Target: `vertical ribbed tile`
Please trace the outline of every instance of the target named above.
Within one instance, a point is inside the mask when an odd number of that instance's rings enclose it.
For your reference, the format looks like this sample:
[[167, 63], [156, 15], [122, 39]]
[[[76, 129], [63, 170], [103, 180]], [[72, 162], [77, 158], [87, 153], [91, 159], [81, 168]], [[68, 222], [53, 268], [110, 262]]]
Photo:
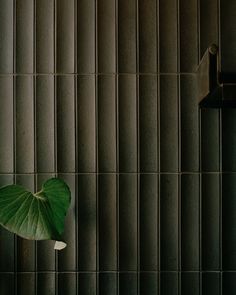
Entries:
[[1, 107], [0, 114], [0, 139], [1, 137], [0, 146], [0, 173], [13, 173], [14, 150], [13, 143], [14, 133], [13, 126], [14, 122], [13, 113], [13, 77], [0, 77], [0, 103]]
[[119, 179], [119, 269], [124, 271], [137, 269], [137, 176], [134, 174], [120, 174]]
[[[24, 272], [31, 272], [35, 271], [35, 256], [36, 252], [35, 241], [31, 240], [24, 239], [20, 237], [17, 237], [17, 271]], [[17, 175], [16, 178], [16, 184], [24, 186], [28, 191], [34, 192], [34, 176], [32, 175]]]
[[99, 213], [98, 211], [99, 219], [99, 270], [105, 270], [103, 271], [114, 270], [117, 268], [117, 239], [116, 210], [117, 201], [116, 200], [116, 174], [100, 174], [98, 178], [98, 183]]
[[16, 5], [16, 50], [16, 73], [32, 73], [34, 70], [34, 1], [30, 0], [25, 0], [21, 1], [15, 1]]
[[35, 294], [35, 274], [33, 273], [18, 273], [17, 276], [17, 295], [31, 295]]
[[226, 272], [228, 273], [223, 273], [223, 277], [222, 290], [222, 294], [225, 295], [233, 295], [235, 294], [236, 286], [236, 273], [234, 272]]
[[[55, 241], [40, 241], [38, 242], [37, 243], [37, 271], [55, 271], [55, 257], [56, 251], [55, 253], [54, 247]], [[53, 177], [56, 177], [52, 174], [38, 174], [37, 177], [37, 191], [40, 191], [43, 183], [47, 180]], [[42, 293], [38, 293], [40, 294], [44, 294], [43, 291]]]
[[200, 0], [200, 31], [200, 57], [202, 57], [208, 47], [212, 44], [218, 44], [218, 17], [219, 19], [218, 10], [218, 1], [212, 0]]
[[[3, 255], [0, 255], [0, 271], [10, 272], [14, 271], [14, 258], [15, 260], [14, 251], [14, 234], [5, 229], [1, 226], [0, 229], [0, 248]], [[0, 175], [0, 187], [12, 184], [14, 183], [13, 175]], [[1, 289], [1, 283], [0, 285], [0, 291]], [[0, 278], [2, 275], [1, 273]]]
[[117, 295], [117, 277], [116, 273], [100, 273], [99, 276], [99, 294], [106, 295]]
[[116, 172], [116, 93], [115, 76], [99, 76], [98, 79], [98, 164], [99, 172]]
[[78, 276], [78, 294], [81, 295], [96, 295], [96, 274], [94, 273], [79, 273]]
[[236, 110], [234, 109], [226, 109], [222, 110], [222, 167], [223, 171], [236, 171], [236, 135], [235, 137], [236, 129]]
[[210, 273], [203, 273], [202, 276], [202, 295], [208, 295], [210, 294], [219, 295], [221, 294], [220, 283], [221, 276], [220, 273], [212, 273], [208, 272]]
[[78, 239], [77, 243], [78, 255], [78, 269], [82, 271], [92, 271], [96, 270], [96, 176], [91, 174], [89, 175], [78, 175], [78, 212]]
[[177, 72], [178, 62], [178, 56], [177, 52], [178, 44], [178, 28], [177, 23], [178, 15], [177, 13], [178, 9], [178, 5], [177, 0], [159, 0], [159, 56], [160, 72], [163, 73]]
[[54, 115], [55, 111], [54, 106], [54, 77], [50, 75], [46, 76], [37, 76], [36, 81], [36, 139], [37, 161], [37, 172], [53, 172], [55, 169], [55, 157], [54, 153], [55, 149], [54, 134], [54, 122], [55, 120]]
[[14, 278], [14, 274], [4, 273], [3, 272], [0, 276], [0, 294], [3, 295], [15, 295], [14, 289], [15, 287]]
[[160, 295], [177, 295], [179, 294], [178, 289], [178, 273], [174, 272], [167, 272], [165, 273], [161, 273], [160, 278]]
[[233, 0], [229, 0], [227, 1], [220, 1], [220, 44], [221, 66], [221, 71], [225, 73], [226, 72], [235, 72], [236, 70], [236, 53], [234, 49], [236, 48], [236, 40], [235, 36], [236, 30], [236, 24], [234, 20], [235, 20], [236, 16], [236, 2]]
[[75, 68], [74, 61], [75, 53], [74, 34], [75, 36], [74, 28], [75, 0], [57, 0], [56, 24], [56, 69], [58, 73], [73, 73]]
[[178, 95], [177, 76], [161, 76], [160, 79], [160, 166], [161, 172], [178, 172]]
[[202, 266], [203, 270], [220, 270], [220, 251], [221, 253], [220, 244], [220, 209], [220, 174], [202, 174], [202, 211], [201, 215], [202, 221], [202, 246], [201, 244], [202, 252]]
[[116, 72], [116, 47], [115, 49], [116, 43], [116, 35], [115, 24], [116, 20], [115, 18], [116, 0], [101, 0], [97, 2], [97, 18], [98, 26], [97, 30], [98, 32], [98, 39], [97, 43], [98, 49], [98, 73]]
[[58, 271], [63, 271], [61, 272], [70, 271], [76, 271], [76, 223], [75, 216], [76, 212], [75, 203], [76, 182], [76, 178], [74, 174], [59, 174], [58, 177], [64, 180], [68, 185], [70, 189], [71, 193], [71, 203], [65, 221], [65, 229], [63, 234], [63, 238], [67, 244], [67, 246], [63, 251], [59, 251], [58, 256]]
[[158, 259], [157, 255], [158, 251], [158, 223], [157, 225], [158, 217], [158, 186], [157, 182], [158, 176], [154, 174], [146, 174], [140, 175], [140, 201], [139, 199], [140, 207], [139, 211], [140, 221], [140, 271], [158, 270]]
[[134, 75], [130, 76], [126, 75], [121, 75], [123, 76], [119, 76], [119, 96], [118, 100], [119, 124], [119, 161], [119, 172], [137, 172], [137, 108], [136, 85], [136, 78]]
[[187, 174], [181, 176], [181, 260], [182, 270], [187, 270], [194, 271], [199, 270], [200, 256], [199, 250], [200, 230], [200, 221], [199, 217], [200, 203], [199, 180], [199, 174]]
[[158, 291], [158, 284], [157, 273], [141, 273], [140, 276], [140, 295], [148, 295], [159, 294]]
[[58, 172], [75, 172], [75, 81], [73, 76], [58, 76], [57, 79], [57, 134], [57, 168]]
[[14, 16], [14, 0], [3, 0], [1, 1], [0, 2], [0, 29], [1, 27], [0, 34], [1, 45], [0, 58], [0, 73], [13, 73], [13, 54], [14, 50], [13, 46], [13, 42], [14, 36], [13, 38]]
[[76, 293], [76, 273], [59, 273], [58, 276], [58, 295], [62, 295], [66, 294], [71, 295], [75, 295]]
[[38, 273], [37, 276], [37, 294], [50, 295], [54, 295], [56, 291], [55, 290], [55, 273]]
[[172, 174], [167, 174], [165, 175], [161, 175], [160, 182], [160, 266], [161, 270], [167, 271], [171, 271], [178, 270], [178, 227], [179, 229], [178, 222], [178, 175]]
[[137, 295], [137, 274], [135, 273], [120, 273], [119, 276], [119, 295]]
[[157, 0], [141, 0], [138, 2], [139, 10], [139, 25], [138, 23], [139, 29], [139, 72], [143, 73], [146, 72], [153, 73], [157, 72]]
[[140, 140], [139, 138], [140, 146], [140, 172], [157, 172], [158, 168], [158, 129], [157, 116], [158, 112], [157, 89], [157, 76], [151, 76], [141, 75], [139, 78], [139, 132]]
[[77, 154], [77, 168], [78, 172], [95, 172], [96, 162], [96, 130], [95, 101], [95, 79], [92, 75], [90, 76], [79, 76], [77, 82]]
[[222, 177], [222, 268], [227, 271], [232, 270], [236, 270], [236, 253], [235, 249], [236, 239], [235, 231], [236, 229], [236, 213], [235, 215], [236, 207], [236, 201], [235, 197], [236, 185], [236, 174], [223, 174]]
[[201, 171], [219, 171], [220, 167], [220, 121], [219, 110], [215, 109], [211, 109], [201, 109], [201, 166]]
[[95, 73], [95, 47], [96, 49], [95, 42], [95, 6], [96, 0], [77, 0], [77, 63], [78, 73]]
[[55, 10], [54, 4], [55, 0], [36, 0], [36, 69], [37, 73], [54, 73], [54, 8]]
[[198, 4], [199, 0], [179, 0], [179, 19], [180, 25], [179, 23], [180, 29], [179, 27], [180, 35], [180, 72], [195, 72], [197, 68], [198, 64]]
[[27, 173], [34, 172], [34, 103], [33, 80], [33, 76], [18, 76], [16, 79], [16, 99], [15, 103], [16, 115], [15, 121], [16, 131], [16, 155], [15, 164], [16, 172], [21, 173]]
[[132, 73], [136, 72], [136, 15], [136, 0], [129, 0], [131, 1], [123, 0], [118, 0], [118, 69], [119, 73]]
[[180, 96], [181, 102], [181, 171], [199, 171], [199, 126], [198, 119], [199, 109], [197, 97], [197, 88], [196, 77], [193, 75], [186, 75], [180, 76], [181, 98]]
[[181, 295], [190, 295], [188, 294], [195, 295], [199, 295], [200, 293], [200, 288], [199, 284], [200, 278], [200, 274], [197, 272], [193, 273], [189, 272], [182, 272], [181, 275]]

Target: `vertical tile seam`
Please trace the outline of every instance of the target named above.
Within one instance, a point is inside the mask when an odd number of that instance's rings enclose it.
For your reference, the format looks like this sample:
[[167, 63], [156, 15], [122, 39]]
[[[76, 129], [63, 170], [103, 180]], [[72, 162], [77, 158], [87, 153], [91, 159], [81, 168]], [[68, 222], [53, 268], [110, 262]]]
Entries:
[[137, 140], [136, 138], [137, 146], [137, 150], [136, 148], [137, 156], [137, 173], [136, 177], [137, 185], [137, 208], [136, 206], [137, 214], [137, 262], [136, 269], [138, 273], [136, 274], [137, 282], [137, 294], [141, 293], [140, 292], [140, 238], [140, 127], [139, 106], [140, 108], [139, 102], [140, 104], [139, 95], [139, 57], [139, 5], [139, 0], [136, 0], [136, 14], [135, 12], [136, 18], [136, 71], [136, 128]]
[[78, 64], [77, 59], [78, 61], [77, 50], [77, 29], [78, 21], [77, 0], [74, 0], [74, 73], [77, 74], [78, 72]]
[[[199, 219], [199, 246], [198, 244], [199, 250], [199, 294], [202, 295], [202, 244], [202, 173], [201, 175], [202, 167], [202, 145], [201, 141], [202, 136], [201, 131], [202, 126], [201, 125], [201, 110], [198, 105], [198, 116], [199, 120], [198, 124], [199, 136], [199, 164], [198, 162], [199, 170], [199, 213], [198, 211]], [[198, 63], [199, 63], [201, 56], [201, 43], [200, 16], [201, 18], [200, 11], [200, 0], [197, 0], [197, 24], [198, 44]]]
[[[223, 201], [222, 178], [222, 169], [223, 165], [222, 150], [222, 109], [220, 109], [219, 112], [219, 142], [220, 146], [219, 151], [219, 164], [220, 176], [219, 174], [220, 180], [220, 210], [219, 214], [220, 228], [220, 242], [219, 240], [220, 253], [220, 294], [223, 295], [223, 254], [222, 250], [223, 246], [223, 238], [222, 240], [223, 232], [223, 226], [222, 213], [223, 207], [222, 209]], [[221, 0], [217, 0], [217, 8], [218, 14], [217, 12], [218, 18], [217, 17], [218, 26], [218, 30], [219, 50], [220, 54], [219, 55], [219, 65], [221, 65]], [[222, 68], [218, 69], [221, 70], [221, 69]]]
[[[54, 42], [53, 46], [54, 60], [54, 76], [53, 74], [54, 82], [54, 172], [56, 178], [58, 176], [57, 165], [57, 77], [55, 74], [57, 70], [57, 0], [54, 0]], [[54, 256], [55, 270], [55, 295], [58, 295], [58, 255], [56, 251], [55, 252]]]
[[[75, 114], [74, 119], [74, 123], [75, 129], [74, 127], [75, 147], [75, 172], [78, 172], [78, 118], [78, 100], [77, 96], [78, 92], [77, 93], [78, 85], [78, 78], [76, 74], [75, 76], [74, 74], [74, 107], [75, 105], [74, 114]], [[75, 187], [75, 196], [74, 194], [75, 200], [75, 253], [75, 267], [76, 273], [78, 270], [78, 236], [79, 232], [78, 227], [78, 208], [79, 204], [78, 195], [78, 175], [76, 174], [74, 175]], [[78, 64], [77, 59], [78, 61], [77, 50], [77, 37], [78, 13], [77, 8], [78, 10], [77, 0], [74, 0], [74, 72], [77, 74], [78, 72]], [[79, 291], [78, 287], [79, 281], [79, 279], [78, 274], [77, 272], [75, 278], [76, 285], [76, 289], [75, 291], [77, 295]]]
[[[36, 132], [37, 122], [36, 97], [37, 93], [36, 82], [37, 77], [36, 76], [36, 56], [37, 52], [36, 51], [36, 19], [37, 13], [36, 0], [33, 0], [33, 72], [34, 74], [32, 78], [33, 82], [33, 115], [34, 143], [34, 191], [37, 191], [37, 140], [36, 136], [37, 136]], [[34, 241], [34, 268], [35, 272], [34, 277], [35, 282], [34, 287], [35, 291], [35, 295], [37, 295], [37, 281], [38, 277], [37, 272], [37, 241]]]
[[161, 267], [161, 254], [160, 249], [161, 251], [160, 242], [161, 234], [160, 213], [160, 205], [161, 201], [160, 186], [161, 182], [160, 169], [160, 157], [161, 159], [160, 150], [160, 1], [156, 1], [157, 5], [156, 6], [156, 23], [157, 45], [157, 59], [156, 57], [157, 65], [157, 98], [157, 108], [158, 106], [157, 113], [157, 137], [158, 149], [157, 153], [158, 155], [157, 172], [158, 170], [157, 177], [157, 210], [157, 263], [157, 283], [158, 281], [157, 290], [158, 294], [161, 294], [161, 271], [160, 273]]
[[[13, 161], [14, 179], [14, 183], [16, 183], [16, 77], [17, 76], [13, 75], [13, 155]], [[13, 0], [13, 73], [15, 73], [16, 69], [16, 0]], [[15, 234], [14, 235], [14, 294], [17, 295], [17, 245], [17, 238]]]
[[119, 169], [119, 112], [119, 77], [117, 73], [118, 71], [118, 64], [119, 60], [118, 51], [118, 0], [115, 0], [115, 45], [116, 67], [115, 69], [116, 73], [115, 77], [116, 85], [115, 83], [116, 91], [116, 112], [115, 110], [116, 118], [116, 173], [115, 178], [116, 176], [116, 295], [120, 294], [119, 293], [119, 239], [120, 241], [119, 234], [119, 173], [118, 175]]
[[100, 270], [99, 263], [99, 188], [98, 190], [99, 180], [98, 182], [99, 175], [96, 173], [99, 171], [98, 160], [98, 131], [99, 133], [98, 126], [98, 74], [97, 76], [98, 70], [98, 13], [98, 0], [94, 0], [95, 2], [95, 16], [94, 14], [95, 20], [95, 72], [95, 78], [94, 76], [95, 82], [95, 142], [96, 148], [95, 146], [96, 153], [95, 157], [96, 161], [95, 166], [96, 176], [95, 174], [96, 180], [96, 295], [99, 295], [99, 268]]
[[[199, 173], [199, 272], [200, 270], [199, 279], [199, 283], [200, 295], [202, 294], [202, 251], [202, 173]], [[202, 144], [202, 133], [201, 135], [202, 126], [201, 122], [202, 114], [200, 107], [198, 111], [199, 115], [199, 158], [199, 166], [201, 170], [202, 162], [202, 148], [201, 150]]]
[[[182, 292], [181, 281], [182, 277], [181, 270], [182, 270], [181, 259], [182, 258], [181, 251], [181, 175], [180, 173], [182, 168], [181, 165], [181, 98], [180, 79], [180, 75], [179, 73], [177, 76], [177, 100], [178, 106], [177, 110], [178, 114], [178, 164], [178, 179], [177, 183], [178, 187], [177, 191], [178, 193], [178, 288], [180, 295]], [[177, 2], [177, 34], [177, 72], [180, 73], [181, 69], [180, 64], [180, 29], [181, 31], [180, 24], [180, 0], [176, 0]]]

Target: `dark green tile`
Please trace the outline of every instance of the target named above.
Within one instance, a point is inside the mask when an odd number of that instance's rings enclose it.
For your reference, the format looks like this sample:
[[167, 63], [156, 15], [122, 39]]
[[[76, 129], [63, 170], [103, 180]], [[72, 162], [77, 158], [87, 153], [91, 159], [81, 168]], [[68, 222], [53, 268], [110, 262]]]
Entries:
[[158, 203], [158, 177], [156, 174], [150, 175], [140, 175], [140, 197], [139, 201], [140, 207], [139, 211], [140, 223], [140, 270], [148, 271], [149, 270], [158, 270], [158, 210], [159, 212]]
[[[157, 0], [142, 0], [138, 2], [139, 16], [139, 25], [138, 23], [139, 29], [139, 72], [143, 73], [146, 72], [153, 73], [157, 72]], [[152, 40], [152, 42], [149, 41]]]
[[179, 154], [178, 150], [179, 140], [178, 135], [179, 137], [178, 128], [179, 123], [178, 104], [178, 76], [161, 76], [160, 79], [160, 168], [161, 172], [177, 172], [179, 168], [178, 166], [179, 158]]
[[201, 245], [202, 249], [202, 266], [203, 270], [220, 270], [220, 254], [221, 250], [220, 239], [220, 226], [221, 221], [220, 218], [221, 214], [220, 209], [220, 184], [220, 174], [202, 174], [202, 211], [201, 215], [202, 225], [202, 241]]
[[98, 68], [98, 73], [112, 73], [116, 71], [116, 0], [100, 0], [97, 4], [97, 31], [98, 33], [97, 38]]
[[188, 175], [182, 175], [181, 178], [181, 260], [182, 270], [199, 270], [200, 256], [200, 216], [199, 212], [200, 208], [199, 174], [190, 174]]
[[78, 222], [77, 226], [78, 230], [77, 242], [78, 260], [78, 269], [82, 271], [92, 271], [96, 270], [96, 220], [97, 216], [96, 207], [97, 206], [96, 199], [96, 175], [79, 175], [77, 180], [78, 186], [78, 191], [77, 195], [78, 201], [77, 214], [78, 218]]
[[54, 14], [55, 4], [54, 0], [36, 0], [36, 55], [35, 60], [36, 58], [36, 71], [39, 73], [50, 73], [54, 72], [54, 40], [55, 36], [54, 25]]
[[119, 269], [124, 271], [137, 269], [137, 228], [138, 230], [137, 219], [137, 175], [133, 174], [121, 174], [119, 177]]
[[170, 273], [166, 272], [167, 273], [161, 273], [160, 278], [160, 294], [163, 295], [177, 295], [179, 294], [178, 289], [178, 273], [174, 272]]
[[171, 271], [178, 270], [179, 265], [178, 258], [179, 254], [178, 243], [179, 236], [178, 235], [179, 229], [178, 212], [179, 208], [178, 191], [178, 175], [172, 174], [168, 174], [164, 175], [161, 175], [160, 182], [160, 266], [161, 270], [167, 271]]
[[207, 108], [208, 109], [201, 109], [201, 171], [208, 171], [215, 172], [219, 171], [220, 167], [220, 115], [219, 110], [215, 109], [211, 109]]
[[197, 273], [193, 273], [183, 272], [181, 275], [181, 294], [183, 295], [187, 295], [191, 294], [192, 295], [200, 295], [200, 274], [196, 272]]
[[74, 24], [75, 20], [74, 18], [75, 14], [74, 10], [75, 10], [75, 0], [57, 0], [56, 9], [56, 69], [58, 73], [74, 73], [75, 63], [74, 57], [75, 55], [75, 32], [74, 30], [75, 26]]
[[190, 172], [195, 171], [199, 171], [199, 123], [198, 119], [199, 115], [199, 110], [197, 98], [197, 83], [195, 75], [186, 75], [180, 76], [181, 108], [181, 171], [185, 171]]
[[95, 78], [92, 76], [79, 76], [77, 80], [77, 135], [76, 133], [77, 139], [76, 143], [77, 145], [77, 172], [95, 172], [96, 168], [96, 112], [95, 108], [96, 104], [95, 97]]
[[159, 54], [160, 72], [164, 73], [177, 72], [178, 62], [178, 35], [177, 22], [178, 12], [177, 14], [178, 8], [178, 4], [177, 0], [160, 0], [159, 3], [159, 47], [160, 52]]
[[132, 0], [128, 1], [124, 0], [119, 0], [118, 3], [118, 69], [119, 73], [132, 73], [136, 72], [136, 13], [136, 0]]
[[112, 172], [116, 171], [116, 81], [114, 76], [104, 76], [98, 76], [98, 166], [99, 172]]
[[118, 269], [117, 268], [117, 215], [116, 184], [116, 174], [103, 174], [98, 176], [98, 203], [99, 209], [98, 213], [99, 217], [99, 270], [103, 270], [105, 271]]
[[222, 263], [222, 267], [224, 271], [236, 270], [236, 252], [235, 248], [236, 238], [235, 232], [236, 228], [236, 214], [235, 216], [236, 204], [235, 194], [236, 186], [236, 174], [223, 174], [222, 179]]
[[119, 75], [118, 88], [119, 92], [118, 103], [118, 110], [119, 114], [118, 116], [119, 124], [118, 128], [119, 140], [119, 172], [137, 172], [137, 158], [138, 160], [137, 151], [137, 112], [136, 81], [136, 77], [133, 75]]
[[38, 273], [37, 276], [37, 294], [52, 295], [54, 295], [56, 291], [56, 285], [55, 281], [56, 275], [55, 273]]
[[139, 77], [139, 128], [140, 156], [140, 172], [156, 172], [158, 169], [158, 109], [157, 76], [148, 76], [144, 75]]
[[159, 294], [158, 289], [158, 274], [156, 273], [141, 273], [140, 276], [140, 295], [148, 295]]
[[78, 276], [78, 294], [81, 295], [96, 295], [96, 274], [94, 273], [79, 273]]
[[59, 273], [58, 276], [58, 295], [62, 295], [66, 294], [71, 295], [75, 295], [77, 294], [76, 289], [76, 273]]
[[100, 273], [99, 276], [99, 294], [106, 295], [116, 295], [117, 293], [117, 274], [115, 273]]
[[179, 7], [180, 39], [180, 72], [195, 72], [197, 68], [198, 64], [198, 16], [199, 18], [198, 11], [198, 0], [179, 0]]
[[96, 32], [95, 22], [95, 18], [96, 0], [78, 0], [77, 3], [77, 69], [78, 73], [95, 73], [95, 54], [96, 46], [95, 42], [96, 42], [95, 36]]
[[216, 272], [210, 273], [210, 272], [208, 273], [203, 273], [202, 276], [202, 295], [207, 295], [211, 294], [220, 295], [221, 293], [221, 274], [219, 273], [214, 273]]
[[136, 295], [137, 293], [137, 274], [133, 273], [121, 273], [119, 276], [119, 295]]
[[58, 76], [56, 81], [57, 85], [57, 97], [56, 101], [57, 123], [57, 172], [75, 172], [75, 90], [74, 92], [75, 84], [75, 80], [73, 76]]
[[31, 295], [35, 294], [35, 289], [36, 281], [35, 283], [36, 277], [34, 273], [19, 273], [21, 274], [17, 274], [17, 294], [22, 295]]

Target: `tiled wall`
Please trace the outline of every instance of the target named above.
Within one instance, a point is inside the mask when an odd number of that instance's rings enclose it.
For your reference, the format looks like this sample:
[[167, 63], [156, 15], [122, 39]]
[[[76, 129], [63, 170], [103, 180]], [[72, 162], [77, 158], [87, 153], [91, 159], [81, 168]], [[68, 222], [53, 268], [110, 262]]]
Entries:
[[56, 175], [67, 180], [73, 194], [73, 201], [66, 223], [65, 238], [69, 246], [59, 253], [53, 251], [53, 242], [45, 241], [36, 243], [16, 237], [1, 228], [0, 233], [0, 295], [7, 295], [117, 295], [179, 295], [234, 295], [236, 288], [235, 214], [236, 168], [236, 118], [234, 110], [199, 110], [197, 99], [196, 69], [200, 58], [210, 43], [219, 43], [218, 1], [210, 0], [0, 0], [0, 184], [19, 183], [33, 190], [39, 188], [44, 180]]

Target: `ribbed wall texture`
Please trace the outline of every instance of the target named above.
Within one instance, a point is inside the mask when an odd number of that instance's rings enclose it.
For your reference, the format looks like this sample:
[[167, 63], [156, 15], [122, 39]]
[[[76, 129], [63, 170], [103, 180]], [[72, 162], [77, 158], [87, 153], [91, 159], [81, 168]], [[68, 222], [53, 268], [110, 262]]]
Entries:
[[218, 24], [219, 6], [217, 0], [0, 0], [0, 185], [19, 183], [33, 190], [39, 188], [44, 180], [56, 175], [67, 181], [73, 193], [73, 201], [66, 223], [65, 238], [69, 246], [59, 253], [53, 251], [53, 241], [34, 242], [15, 237], [1, 227], [0, 232], [0, 295], [137, 295], [210, 295], [234, 295], [236, 290], [236, 200], [236, 114], [234, 110], [198, 109], [196, 69], [200, 58], [210, 43], [218, 43], [220, 26], [227, 26], [227, 22]]

